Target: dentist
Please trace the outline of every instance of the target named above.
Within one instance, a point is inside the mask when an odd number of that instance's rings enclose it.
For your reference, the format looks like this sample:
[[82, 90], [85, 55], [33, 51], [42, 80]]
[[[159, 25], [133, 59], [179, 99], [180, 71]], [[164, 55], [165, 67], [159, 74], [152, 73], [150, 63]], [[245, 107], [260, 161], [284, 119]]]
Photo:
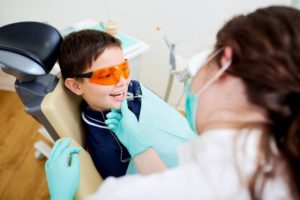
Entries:
[[[281, 6], [274, 6], [260, 9], [252, 13], [235, 17], [225, 24], [222, 29], [218, 32], [214, 51], [209, 54], [205, 62], [199, 64], [200, 68], [196, 75], [185, 85], [186, 99], [186, 116], [191, 126], [199, 135], [192, 142], [182, 145], [178, 150], [180, 165], [173, 169], [167, 169], [155, 152], [144, 138], [145, 133], [139, 128], [139, 124], [132, 113], [127, 109], [126, 102], [122, 103], [121, 112], [115, 111], [108, 114], [107, 124], [116, 134], [119, 139], [127, 148], [130, 154], [134, 155], [139, 152], [135, 158], [139, 170], [142, 175], [127, 176], [120, 178], [107, 178], [96, 193], [86, 199], [92, 200], [97, 199], [175, 199], [300, 199], [300, 47], [300, 11], [295, 9]], [[79, 164], [77, 155], [80, 150], [76, 147], [69, 147], [70, 140], [63, 140], [56, 143], [46, 164], [46, 171], [50, 195], [53, 200], [62, 199], [66, 200], [73, 199], [79, 183]], [[72, 157], [70, 167], [67, 159], [71, 154]]]

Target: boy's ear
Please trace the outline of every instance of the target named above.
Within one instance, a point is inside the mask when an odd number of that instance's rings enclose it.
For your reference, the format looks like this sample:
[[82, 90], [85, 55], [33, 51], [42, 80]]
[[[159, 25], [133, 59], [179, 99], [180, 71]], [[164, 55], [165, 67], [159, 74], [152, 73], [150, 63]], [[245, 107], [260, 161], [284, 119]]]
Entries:
[[79, 85], [78, 81], [73, 78], [66, 78], [64, 82], [65, 86], [70, 90], [77, 95], [82, 95], [82, 89], [81, 91], [80, 84]]

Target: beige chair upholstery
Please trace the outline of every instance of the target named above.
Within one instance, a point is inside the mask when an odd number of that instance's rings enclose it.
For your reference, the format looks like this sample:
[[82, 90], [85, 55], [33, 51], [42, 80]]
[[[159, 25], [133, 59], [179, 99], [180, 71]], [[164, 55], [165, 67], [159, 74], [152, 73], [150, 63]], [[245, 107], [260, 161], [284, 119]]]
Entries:
[[[69, 137], [73, 139], [72, 145], [79, 145], [85, 148], [85, 137], [80, 116], [80, 104], [81, 98], [75, 95], [68, 90], [64, 87], [62, 78], [60, 78], [58, 83], [54, 91], [46, 95], [41, 105], [41, 110], [55, 130], [58, 134], [60, 138]], [[76, 194], [76, 199], [83, 199], [88, 195], [95, 192], [101, 183], [102, 179], [96, 169], [88, 152], [83, 149], [79, 152], [80, 162], [80, 183], [79, 188]]]

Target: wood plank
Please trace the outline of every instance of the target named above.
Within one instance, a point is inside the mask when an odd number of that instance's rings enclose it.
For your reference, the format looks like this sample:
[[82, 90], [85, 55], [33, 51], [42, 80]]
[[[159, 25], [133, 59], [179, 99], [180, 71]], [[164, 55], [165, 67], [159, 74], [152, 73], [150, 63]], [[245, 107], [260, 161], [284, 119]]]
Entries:
[[34, 157], [34, 149], [33, 144], [38, 140], [44, 140], [42, 136], [39, 135], [37, 131], [40, 126], [33, 118], [24, 112], [24, 108], [16, 93], [14, 92], [0, 91], [0, 138], [1, 136], [0, 145], [0, 199], [18, 200], [23, 199], [49, 199], [49, 196], [46, 181], [44, 168], [45, 160], [36, 160]]

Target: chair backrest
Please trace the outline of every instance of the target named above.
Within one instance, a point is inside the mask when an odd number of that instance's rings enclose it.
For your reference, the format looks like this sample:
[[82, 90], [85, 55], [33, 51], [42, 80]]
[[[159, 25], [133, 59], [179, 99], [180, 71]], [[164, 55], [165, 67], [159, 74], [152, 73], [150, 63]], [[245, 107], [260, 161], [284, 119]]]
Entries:
[[84, 129], [82, 125], [80, 114], [80, 106], [81, 98], [68, 90], [64, 85], [62, 78], [60, 77], [56, 87], [52, 92], [47, 94], [44, 98], [41, 104], [41, 110], [55, 130], [60, 138], [65, 137], [70, 137], [77, 141], [81, 146], [85, 147]]
[[[47, 94], [44, 98], [41, 104], [41, 109], [43, 113], [57, 133], [60, 138], [68, 137], [72, 139], [73, 141], [72, 145], [80, 145], [85, 148], [85, 132], [82, 124], [80, 112], [80, 106], [81, 98], [77, 96], [64, 87], [63, 79], [60, 77], [58, 82], [55, 88], [52, 92]], [[83, 199], [90, 194], [95, 192], [98, 188], [102, 181], [102, 179], [96, 169], [90, 156], [86, 150], [82, 149], [79, 155], [80, 159], [80, 184], [76, 194], [76, 199]]]

